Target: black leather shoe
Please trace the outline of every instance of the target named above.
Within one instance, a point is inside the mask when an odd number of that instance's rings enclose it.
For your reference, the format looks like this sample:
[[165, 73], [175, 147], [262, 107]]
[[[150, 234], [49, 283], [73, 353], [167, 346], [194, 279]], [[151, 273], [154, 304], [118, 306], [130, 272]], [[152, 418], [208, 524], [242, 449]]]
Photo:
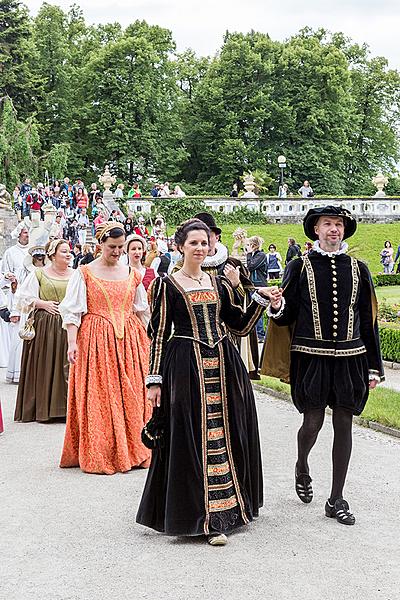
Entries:
[[295, 477], [295, 490], [298, 496], [303, 503], [310, 503], [313, 498], [313, 490], [311, 484], [312, 480], [309, 474], [303, 473], [297, 474], [296, 472]]
[[341, 498], [336, 500], [333, 506], [327, 501], [325, 505], [325, 513], [327, 517], [331, 518], [335, 518], [339, 523], [347, 525], [355, 525], [355, 517], [350, 511], [348, 502]]

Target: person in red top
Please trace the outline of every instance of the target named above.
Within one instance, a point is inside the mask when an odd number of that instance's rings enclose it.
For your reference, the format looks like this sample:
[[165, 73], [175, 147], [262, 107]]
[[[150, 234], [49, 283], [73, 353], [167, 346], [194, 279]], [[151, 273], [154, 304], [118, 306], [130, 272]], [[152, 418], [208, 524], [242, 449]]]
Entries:
[[30, 210], [36, 211], [40, 211], [43, 203], [44, 203], [44, 195], [43, 197], [36, 188], [32, 188], [28, 193], [26, 197], [26, 203], [28, 207], [29, 205]]
[[87, 195], [86, 190], [83, 189], [78, 187], [75, 198], [77, 208], [81, 210], [83, 208], [87, 209], [88, 207], [89, 200]]
[[151, 283], [156, 277], [154, 270], [143, 265], [143, 263], [146, 253], [146, 243], [143, 237], [136, 234], [131, 234], [126, 240], [125, 249], [129, 266], [138, 270], [141, 275], [143, 285], [146, 291]]
[[136, 227], [135, 225], [134, 231], [136, 234], [142, 237], [147, 239], [149, 237], [149, 233], [147, 228], [145, 224], [145, 220], [143, 216], [138, 217], [138, 223]]

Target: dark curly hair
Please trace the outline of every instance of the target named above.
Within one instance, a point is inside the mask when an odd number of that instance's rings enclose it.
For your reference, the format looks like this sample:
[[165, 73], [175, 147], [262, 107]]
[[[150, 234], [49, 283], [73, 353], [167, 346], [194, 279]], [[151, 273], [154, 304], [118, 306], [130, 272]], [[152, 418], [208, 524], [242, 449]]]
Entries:
[[175, 242], [178, 248], [183, 246], [190, 232], [200, 230], [205, 231], [207, 235], [208, 241], [210, 241], [210, 230], [208, 226], [202, 221], [198, 219], [193, 218], [186, 221], [179, 225], [176, 231], [174, 236]]

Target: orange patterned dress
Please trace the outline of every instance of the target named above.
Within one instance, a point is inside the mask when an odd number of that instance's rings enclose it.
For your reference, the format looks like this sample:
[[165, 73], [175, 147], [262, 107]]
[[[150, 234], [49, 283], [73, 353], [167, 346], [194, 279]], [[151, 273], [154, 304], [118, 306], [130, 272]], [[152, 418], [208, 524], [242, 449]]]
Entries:
[[136, 289], [140, 282], [140, 274], [134, 270], [126, 280], [110, 281], [98, 278], [90, 270], [87, 265], [80, 268], [87, 290], [87, 313], [83, 316], [77, 337], [78, 353], [76, 364], [71, 367], [69, 382], [67, 424], [60, 467], [80, 467], [84, 472], [111, 474], [128, 471], [133, 467], [149, 467], [151, 452], [141, 443], [141, 432], [144, 425], [149, 419], [152, 411], [150, 403], [146, 399], [145, 379], [148, 368], [149, 341], [144, 327], [132, 309]]

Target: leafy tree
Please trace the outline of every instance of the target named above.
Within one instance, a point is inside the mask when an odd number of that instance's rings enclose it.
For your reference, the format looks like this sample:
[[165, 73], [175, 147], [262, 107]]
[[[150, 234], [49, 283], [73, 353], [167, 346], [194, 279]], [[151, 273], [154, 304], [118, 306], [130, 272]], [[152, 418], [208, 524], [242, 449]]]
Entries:
[[0, 181], [11, 191], [17, 183], [27, 176], [35, 178], [37, 174], [38, 159], [37, 158], [40, 148], [39, 138], [36, 126], [30, 119], [25, 122], [19, 121], [12, 100], [6, 96], [0, 99]]
[[187, 156], [181, 141], [181, 126], [176, 109], [177, 88], [174, 73], [174, 67], [170, 58], [174, 45], [170, 31], [157, 27], [152, 27], [143, 22], [136, 22], [128, 27], [122, 36], [114, 42], [110, 42], [92, 56], [82, 71], [80, 83], [82, 87], [85, 107], [82, 120], [85, 124], [82, 130], [83, 138], [82, 148], [88, 165], [93, 164], [100, 168], [109, 160], [120, 179], [125, 181], [157, 174], [161, 178], [176, 178], [180, 171], [180, 166]]
[[64, 142], [53, 145], [49, 152], [43, 161], [43, 166], [48, 172], [51, 179], [62, 179], [68, 172], [68, 164], [70, 159], [71, 149], [70, 144]]
[[37, 83], [34, 79], [30, 68], [32, 60], [33, 47], [31, 43], [31, 20], [27, 8], [18, 0], [0, 0], [0, 85], [1, 93], [12, 98], [15, 107], [23, 118], [35, 109], [35, 88]]
[[69, 58], [67, 18], [61, 8], [44, 2], [34, 22], [33, 37], [37, 54], [37, 59], [35, 65], [35, 71], [37, 76], [42, 82], [41, 94], [38, 100], [38, 107], [37, 118], [40, 125], [40, 134], [43, 147], [50, 148], [54, 144], [68, 139], [69, 129], [69, 99], [72, 94], [69, 66]]

